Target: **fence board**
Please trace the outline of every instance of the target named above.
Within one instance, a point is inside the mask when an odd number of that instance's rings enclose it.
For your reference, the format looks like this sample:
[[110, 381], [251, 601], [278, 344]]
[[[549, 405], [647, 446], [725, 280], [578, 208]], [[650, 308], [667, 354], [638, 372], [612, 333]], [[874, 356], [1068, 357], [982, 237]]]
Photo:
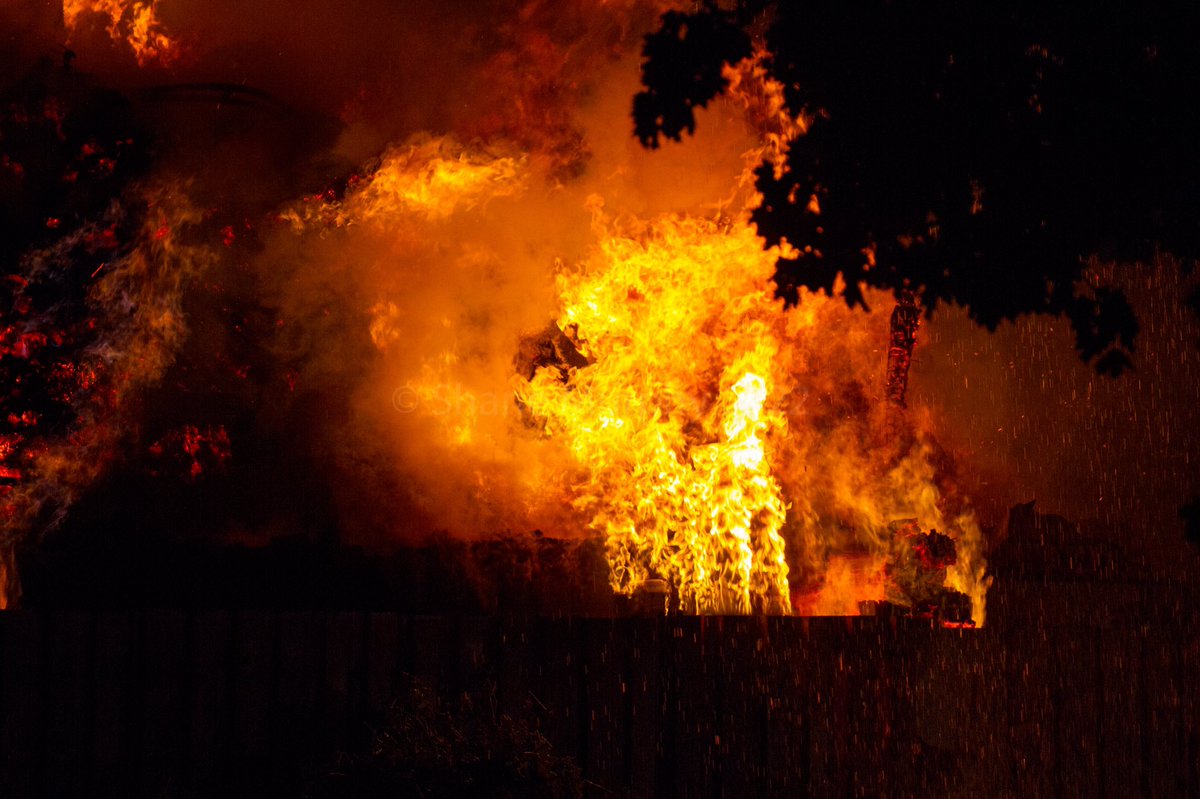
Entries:
[[1101, 692], [1097, 677], [1094, 647], [1087, 645], [1093, 633], [1076, 628], [1064, 628], [1055, 631], [1055, 681], [1052, 688], [1052, 698], [1055, 711], [1055, 772], [1057, 795], [1069, 799], [1086, 799], [1100, 795], [1100, 769], [1097, 735], [1099, 720]]
[[530, 718], [535, 728], [542, 729], [548, 709], [534, 691], [540, 692], [540, 680], [534, 673], [536, 658], [532, 650], [533, 644], [530, 616], [519, 615], [506, 617], [497, 623], [497, 646], [494, 667], [497, 683], [496, 691], [498, 712], [513, 718]]
[[389, 613], [129, 612], [0, 613], [0, 788], [3, 797], [229, 795], [257, 784], [265, 796], [285, 789], [269, 775], [293, 779], [341, 748], [360, 748], [389, 702], [403, 696], [405, 674], [417, 674], [451, 699], [466, 690], [485, 700], [480, 709], [537, 725], [560, 754], [576, 756], [594, 796], [1101, 796], [1196, 795], [1200, 790], [1200, 646], [1179, 626], [1150, 630], [1028, 627], [958, 633], [884, 619], [409, 617]]
[[628, 619], [625, 624], [627, 653], [624, 665], [624, 684], [627, 698], [624, 739], [627, 780], [630, 794], [635, 797], [652, 797], [657, 795], [658, 773], [662, 767], [663, 751], [663, 716], [666, 697], [664, 691], [662, 661], [663, 654], [662, 637], [665, 621], [660, 618]]
[[1128, 722], [1139, 717], [1138, 687], [1142, 670], [1140, 638], [1106, 629], [1095, 636], [1097, 653], [1102, 715], [1097, 733], [1099, 754], [1097, 779], [1100, 787], [1099, 796], [1114, 799], [1139, 795], [1144, 781], [1140, 728]]
[[278, 678], [276, 664], [276, 641], [278, 633], [278, 622], [275, 614], [268, 611], [242, 611], [236, 615], [233, 649], [234, 670], [233, 681], [233, 732], [237, 750], [237, 768], [245, 770], [259, 769], [271, 754], [272, 706]]
[[849, 734], [848, 687], [843, 641], [844, 629], [825, 619], [801, 619], [800, 624], [802, 637], [796, 644], [815, 656], [807, 658], [810, 690], [808, 704], [810, 722], [808, 795], [816, 797], [832, 796], [843, 797], [848, 796], [850, 764], [846, 763], [847, 739]]
[[1195, 799], [1200, 799], [1200, 640], [1192, 639], [1182, 648], [1178, 658], [1177, 678], [1182, 688], [1182, 702], [1181, 725], [1184, 732], [1183, 751], [1184, 782], [1186, 786], [1186, 795]]
[[578, 759], [586, 745], [585, 728], [580, 691], [583, 684], [579, 676], [580, 654], [577, 650], [577, 638], [579, 634], [579, 620], [567, 618], [533, 618], [531, 628], [532, 645], [530, 652], [534, 659], [531, 670], [532, 690], [540, 705], [546, 708], [542, 732], [560, 754]]
[[454, 658], [453, 667], [454, 679], [460, 690], [475, 696], [490, 696], [495, 689], [497, 675], [495, 665], [499, 647], [495, 622], [485, 617], [468, 617], [456, 618], [458, 646], [456, 652], [450, 653]]
[[674, 618], [669, 625], [668, 694], [664, 727], [671, 733], [668, 739], [674, 742], [674, 753], [668, 752], [676, 796], [687, 799], [720, 795], [721, 787], [716, 768], [719, 730], [717, 722], [722, 710], [723, 694], [716, 682], [716, 664], [712, 662], [720, 632], [717, 619], [704, 617], [694, 618]]
[[409, 622], [408, 657], [410, 674], [440, 690], [457, 691], [457, 657], [459, 645], [458, 624], [456, 618], [436, 616], [415, 616]]
[[397, 700], [396, 690], [400, 669], [401, 630], [398, 616], [394, 613], [385, 612], [370, 614], [367, 619], [366, 690], [367, 715], [374, 723], [383, 720], [391, 703]]
[[48, 794], [58, 796], [78, 796], [84, 793], [90, 780], [90, 742], [93, 735], [92, 638], [92, 618], [79, 611], [55, 612], [49, 619], [50, 638], [46, 643], [45, 681], [47, 702], [45, 708], [46, 747], [45, 756], [46, 765], [45, 784]]
[[190, 760], [193, 784], [205, 789], [222, 784], [233, 770], [234, 742], [233, 728], [234, 696], [233, 689], [236, 666], [234, 658], [234, 627], [232, 615], [226, 611], [200, 611], [193, 616], [191, 637], [193, 661], [190, 722], [186, 730], [190, 738]]
[[43, 615], [26, 612], [5, 612], [0, 614], [0, 708], [3, 714], [0, 725], [0, 781], [15, 796], [32, 796], [42, 792], [41, 780], [44, 772], [43, 754], [45, 749], [43, 658]]
[[886, 699], [884, 695], [886, 688], [879, 683], [884, 660], [895, 656], [884, 644], [884, 619], [869, 617], [854, 620], [853, 628], [845, 637], [844, 662], [847, 684], [846, 706], [849, 726], [853, 731], [847, 737], [847, 747], [843, 767], [848, 769], [850, 795], [854, 797], [876, 797], [882, 795], [886, 779], [885, 769], [887, 740], [884, 727]]
[[100, 799], [104, 797], [125, 797], [134, 792], [132, 775], [125, 770], [136, 742], [129, 741], [129, 691], [136, 687], [132, 681], [134, 649], [134, 625], [130, 614], [107, 613], [98, 615], [95, 620], [93, 683], [94, 696], [92, 701], [94, 732], [91, 748], [91, 776], [89, 794]]
[[806, 633], [808, 621], [777, 618], [763, 621], [765, 632], [756, 660], [762, 664], [758, 678], [766, 690], [764, 727], [765, 745], [763, 770], [765, 787], [762, 795], [801, 797], [811, 796], [813, 742], [812, 737], [814, 690], [814, 667]]
[[1032, 628], [1015, 638], [1013, 645], [1015, 656], [1012, 671], [1006, 683], [1008, 704], [1011, 709], [1011, 738], [1016, 749], [1010, 765], [1014, 787], [1018, 796], [1052, 796], [1054, 792], [1054, 759], [1055, 727], [1052, 688], [1056, 683], [1055, 661], [1048, 643], [1048, 631]]
[[619, 628], [612, 619], [583, 619], [579, 625], [581, 663], [584, 687], [581, 711], [584, 715], [586, 747], [581, 754], [585, 778], [589, 784], [584, 795], [609, 796], [622, 792], [626, 786], [626, 773], [623, 749], [627, 716], [625, 674], [626, 648], [628, 643], [622, 634], [627, 631], [626, 625]]
[[130, 693], [141, 690], [142, 700], [134, 704], [139, 708], [141, 720], [140, 738], [138, 742], [142, 795], [157, 795], [178, 790], [178, 782], [186, 778], [184, 766], [186, 760], [188, 717], [190, 711], [192, 655], [190, 651], [190, 633], [187, 619], [183, 611], [150, 611], [141, 617], [141, 670], [140, 686], [130, 686]]
[[763, 683], [763, 663], [760, 656], [764, 648], [765, 632], [762, 619], [737, 617], [722, 620], [713, 644], [715, 679], [721, 699], [718, 703], [717, 729], [719, 738], [714, 741], [717, 761], [714, 789], [729, 797], [761, 795], [765, 787], [766, 737], [766, 716], [771, 687]]
[[[1184, 729], [1183, 704], [1187, 689], [1182, 683], [1181, 665], [1184, 649], [1176, 638], [1166, 635], [1160, 630], [1147, 630], [1143, 636], [1143, 664], [1141, 690], [1143, 694], [1143, 737], [1150, 793], [1154, 796], [1185, 796], [1187, 791], [1188, 755], [1188, 731]], [[1193, 674], [1191, 680], [1197, 679], [1197, 675]]]
[[278, 643], [280, 655], [276, 675], [279, 700], [274, 728], [277, 742], [276, 747], [281, 756], [291, 753], [313, 753], [326, 750], [329, 742], [318, 720], [318, 687], [323, 678], [324, 664], [324, 616], [310, 612], [283, 612], [278, 619]]
[[340, 612], [329, 616], [323, 690], [324, 724], [337, 748], [358, 748], [369, 742], [369, 729], [365, 723], [363, 712], [366, 692], [365, 657], [365, 626], [363, 614]]

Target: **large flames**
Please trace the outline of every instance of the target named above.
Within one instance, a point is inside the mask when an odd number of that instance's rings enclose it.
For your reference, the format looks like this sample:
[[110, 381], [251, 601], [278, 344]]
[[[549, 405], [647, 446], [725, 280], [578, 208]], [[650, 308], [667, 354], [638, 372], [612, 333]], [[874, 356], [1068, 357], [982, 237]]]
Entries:
[[[410, 136], [341, 189], [308, 196], [259, 221], [266, 251], [253, 263], [291, 327], [309, 323], [319, 344], [293, 348], [301, 384], [343, 374], [338, 339], [323, 328], [334, 305], [358, 327], [339, 335], [371, 342], [374, 358], [350, 389], [359, 415], [342, 436], [357, 448], [348, 461], [368, 461], [381, 451], [397, 465], [391, 477], [371, 462], [374, 490], [405, 493], [426, 524], [461, 536], [530, 531], [603, 538], [613, 592], [628, 595], [665, 582], [675, 608], [690, 613], [857, 613], [866, 601], [913, 604], [904, 587], [926, 579], [908, 573], [925, 565], [945, 587], [969, 596], [971, 617], [982, 624], [986, 587], [982, 534], [968, 502], [951, 484], [927, 409], [897, 410], [887, 399], [888, 318], [892, 297], [868, 294], [874, 312], [849, 309], [839, 296], [806, 294], [790, 309], [774, 298], [771, 280], [779, 250], [766, 249], [749, 222], [754, 168], [781, 155], [809, 122], [784, 113], [781, 92], [752, 60], [726, 72], [733, 94], [722, 110], [738, 143], [726, 184], [674, 206], [622, 196], [633, 179], [629, 136], [589, 143], [558, 113], [547, 137], [502, 135], [464, 143], [451, 136]], [[112, 315], [113, 337], [92, 349], [108, 370], [113, 401], [161, 373], [183, 326], [175, 303], [192, 265], [169, 276], [159, 266], [179, 259], [167, 246], [191, 210], [165, 222], [95, 280], [92, 297]], [[91, 14], [134, 50], [139, 63], [165, 63], [178, 48], [156, 16], [156, 3], [72, 0], [63, 6], [69, 32]], [[15, 496], [33, 503], [35, 485], [51, 485], [69, 453], [49, 448]], [[956, 541], [957, 558], [929, 557], [924, 529], [941, 531]], [[668, 181], [693, 181], [709, 166], [685, 159]], [[219, 244], [187, 255], [188, 265], [221, 258]], [[139, 270], [155, 272], [140, 291], [128, 278]], [[85, 428], [109, 431], [108, 417]], [[633, 93], [621, 80], [622, 108]]]
[[[472, 464], [474, 487], [462, 499], [499, 507], [489, 523], [514, 528], [537, 522], [579, 526], [605, 539], [613, 591], [632, 595], [651, 579], [668, 582], [680, 609], [700, 613], [857, 612], [861, 600], [900, 600], [903, 538], [893, 521], [914, 518], [957, 539], [959, 557], [946, 574], [946, 585], [971, 596], [974, 620], [983, 622], [985, 589], [981, 532], [966, 502], [939, 487], [938, 452], [920, 408], [898, 424], [886, 395], [887, 315], [850, 310], [840, 298], [809, 294], [792, 310], [773, 297], [770, 282], [778, 252], [765, 249], [743, 213], [710, 219], [671, 213], [647, 219], [606, 213], [602, 196], [588, 196], [592, 240], [581, 260], [556, 267], [557, 318], [548, 330], [528, 329], [523, 341], [504, 344], [518, 355], [505, 373], [481, 373], [480, 360], [454, 333], [466, 320], [447, 316], [439, 349], [412, 360], [413, 336], [397, 303], [384, 296], [372, 305], [371, 338], [386, 358], [408, 348], [398, 410], [422, 417], [444, 451], [428, 457]], [[410, 146], [384, 159], [381, 168], [341, 201], [307, 204], [284, 215], [299, 231], [315, 221], [323, 227], [385, 226], [392, 241], [438, 241], [458, 249], [456, 268], [485, 269], [498, 255], [489, 249], [486, 218], [535, 181], [535, 167], [519, 158], [479, 153], [444, 141]], [[448, 244], [447, 231], [474, 228], [480, 239]], [[871, 302], [890, 311], [889, 297], [878, 295]]]
[[744, 224], [722, 226], [704, 220], [665, 218], [626, 231], [597, 222], [600, 241], [587, 265], [560, 274], [561, 328], [571, 331], [590, 365], [566, 369], [553, 365], [540, 368], [518, 394], [546, 435], [563, 439], [581, 467], [570, 500], [589, 515], [593, 528], [606, 536], [614, 589], [627, 594], [651, 577], [666, 577], [678, 587], [682, 604], [689, 610], [711, 612], [784, 611], [790, 607], [783, 529], [787, 507], [772, 465], [789, 427], [780, 402], [792, 380], [780, 363], [784, 316], [767, 290], [774, 260]]
[[589, 514], [592, 527], [606, 536], [614, 589], [627, 594], [652, 577], [665, 578], [677, 587], [683, 608], [699, 612], [789, 611], [793, 594], [815, 586], [836, 590], [836, 583], [823, 581], [830, 559], [847, 551], [866, 551], [876, 559], [864, 579], [840, 586], [854, 600], [882, 599], [874, 589], [896, 544], [889, 522], [910, 516], [958, 536], [964, 560], [951, 579], [976, 598], [975, 618], [983, 618], [978, 527], [964, 507], [950, 517], [925, 446], [908, 435], [889, 440], [881, 354], [887, 333], [874, 315], [849, 311], [839, 299], [807, 294], [798, 308], [786, 311], [768, 290], [774, 258], [744, 221], [716, 222], [671, 216], [615, 230], [600, 222], [600, 239], [588, 264], [560, 274], [561, 328], [572, 333], [588, 366], [543, 366], [518, 393], [547, 435], [565, 440], [581, 466], [570, 500]]

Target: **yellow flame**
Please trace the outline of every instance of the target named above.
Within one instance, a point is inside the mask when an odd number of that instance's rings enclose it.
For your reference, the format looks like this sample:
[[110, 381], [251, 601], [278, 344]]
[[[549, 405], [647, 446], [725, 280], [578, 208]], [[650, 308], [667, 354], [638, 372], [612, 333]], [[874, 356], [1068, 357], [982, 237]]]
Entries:
[[[613, 591], [630, 595], [651, 579], [671, 584], [679, 608], [700, 613], [854, 612], [859, 601], [881, 599], [885, 565], [901, 545], [889, 525], [896, 519], [918, 518], [922, 527], [948, 533], [958, 541], [959, 562], [947, 572], [946, 585], [971, 596], [975, 621], [983, 623], [986, 588], [982, 533], [967, 503], [940, 488], [932, 420], [919, 407], [909, 414], [906, 434], [897, 437], [885, 397], [889, 296], [868, 292], [869, 302], [884, 313], [851, 310], [838, 295], [802, 293], [800, 305], [787, 310], [773, 295], [772, 277], [780, 249], [766, 249], [743, 211], [712, 220], [689, 216], [609, 217], [603, 197], [589, 197], [584, 206], [592, 215], [591, 246], [577, 263], [559, 265], [557, 326], [578, 351], [578, 358], [536, 363], [531, 375], [511, 372], [502, 391], [487, 393], [470, 349], [461, 350], [450, 318], [444, 336], [414, 342], [397, 297], [377, 296], [370, 310], [369, 333], [384, 358], [396, 359], [403, 381], [396, 409], [420, 416], [423, 433], [436, 432], [443, 452], [422, 454], [472, 473], [471, 497], [499, 508], [571, 508], [570, 519], [605, 540]], [[519, 202], [534, 178], [530, 159], [507, 152], [474, 151], [447, 140], [428, 140], [390, 151], [378, 170], [340, 200], [303, 203], [283, 214], [297, 229], [367, 226], [377, 235], [444, 250], [453, 235], [454, 268], [489, 270], [496, 256], [487, 250], [488, 208]], [[777, 158], [804, 125], [793, 121], [747, 159]], [[759, 90], [750, 100], [778, 114], [780, 88]], [[512, 513], [501, 521], [501, 530], [547, 515]], [[840, 560], [852, 555], [870, 565], [851, 569]], [[527, 481], [502, 474], [505, 469], [538, 476]], [[755, 77], [749, 74], [738, 87], [748, 93]], [[526, 463], [545, 455], [541, 471]]]
[[[542, 368], [518, 393], [549, 436], [566, 442], [582, 469], [571, 499], [606, 537], [614, 591], [630, 594], [648, 579], [665, 578], [677, 588], [682, 607], [697, 612], [785, 612], [791, 607], [789, 562], [799, 569], [799, 585], [821, 580], [837, 552], [864, 548], [883, 558], [894, 546], [887, 525], [894, 519], [916, 516], [928, 527], [954, 531], [964, 554], [950, 584], [976, 599], [975, 619], [983, 617], [981, 537], [969, 511], [949, 519], [935, 480], [932, 454], [919, 442], [903, 445], [885, 440], [883, 378], [886, 319], [849, 309], [837, 298], [806, 294], [800, 306], [787, 311], [770, 294], [774, 258], [744, 220], [721, 226], [702, 220], [667, 216], [644, 224], [620, 225], [598, 220], [598, 248], [587, 265], [560, 274], [561, 328], [574, 330], [590, 365], [573, 369]], [[856, 600], [879, 598], [868, 580]]]
[[372, 219], [391, 214], [398, 208], [436, 218], [447, 216], [462, 208], [468, 208], [488, 199], [516, 194], [523, 188], [520, 159], [512, 157], [489, 157], [465, 152], [448, 153], [443, 142], [415, 145], [390, 153], [357, 198], [366, 217]]
[[441, 220], [461, 211], [472, 209], [495, 198], [516, 196], [524, 190], [527, 176], [524, 157], [471, 151], [447, 138], [422, 140], [389, 150], [379, 165], [363, 183], [352, 189], [344, 201], [324, 200], [320, 195], [286, 210], [279, 215], [299, 232], [314, 222], [339, 227], [367, 223], [390, 228], [406, 220]]
[[564, 439], [582, 467], [573, 502], [591, 513], [593, 527], [606, 535], [613, 589], [630, 594], [650, 578], [666, 578], [677, 587], [684, 608], [700, 612], [788, 611], [790, 603], [781, 529], [787, 510], [770, 466], [770, 439], [783, 436], [787, 421], [771, 403], [777, 342], [770, 334], [770, 320], [780, 309], [761, 288], [772, 271], [772, 259], [746, 226], [729, 235], [701, 219], [665, 218], [632, 234], [608, 233], [588, 265], [559, 277], [564, 309], [559, 325], [580, 330], [582, 351], [594, 363], [573, 372], [565, 382], [551, 369], [542, 369], [518, 392], [535, 417], [543, 419], [549, 435]]

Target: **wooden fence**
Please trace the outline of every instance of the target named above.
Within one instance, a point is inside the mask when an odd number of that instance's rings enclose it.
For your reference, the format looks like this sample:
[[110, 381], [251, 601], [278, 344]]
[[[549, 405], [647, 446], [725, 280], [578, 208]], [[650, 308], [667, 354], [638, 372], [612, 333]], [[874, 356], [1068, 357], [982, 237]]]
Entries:
[[562, 754], [573, 755], [587, 780], [586, 793], [593, 796], [788, 797], [1062, 797], [1200, 796], [1200, 646], [1178, 625], [1115, 629], [1025, 627], [960, 632], [883, 619], [427, 617], [381, 613], [202, 611], [73, 612], [22, 611], [0, 614], [0, 797], [296, 796], [305, 768], [319, 771], [334, 750], [363, 748], [407, 675], [419, 676], [448, 697], [464, 691], [486, 693], [498, 712], [531, 719]]

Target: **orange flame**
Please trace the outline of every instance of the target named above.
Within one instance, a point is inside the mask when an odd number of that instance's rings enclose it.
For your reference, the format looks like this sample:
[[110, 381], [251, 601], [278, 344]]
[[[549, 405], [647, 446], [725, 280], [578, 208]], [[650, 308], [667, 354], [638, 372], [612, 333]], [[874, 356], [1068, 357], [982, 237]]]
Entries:
[[63, 0], [63, 17], [70, 41], [87, 15], [95, 15], [106, 23], [107, 34], [115, 42], [123, 42], [129, 46], [141, 67], [154, 63], [164, 66], [170, 65], [180, 54], [179, 44], [167, 31], [158, 14], [159, 0], [144, 2], [137, 0]]
[[860, 603], [888, 600], [886, 566], [886, 561], [878, 557], [837, 555], [830, 557], [820, 588], [813, 594], [798, 596], [796, 602], [796, 611], [804, 615], [827, 616], [848, 616], [861, 615]]
[[[892, 547], [888, 522], [908, 515], [956, 532], [963, 555], [950, 583], [976, 599], [975, 619], [983, 619], [983, 577], [977, 562], [981, 535], [969, 510], [951, 517], [935, 482], [930, 453], [917, 444], [907, 448], [886, 441], [882, 370], [886, 319], [847, 309], [840, 299], [808, 294], [798, 308], [786, 311], [769, 291], [775, 257], [744, 221], [723, 227], [701, 220], [667, 216], [625, 232], [600, 219], [598, 249], [586, 266], [560, 275], [561, 328], [573, 330], [591, 365], [567, 371], [545, 367], [517, 392], [551, 437], [565, 441], [581, 468], [571, 501], [591, 515], [591, 526], [606, 537], [614, 591], [630, 594], [648, 579], [664, 578], [677, 587], [683, 608], [698, 612], [788, 612], [790, 560], [802, 585], [827, 572], [829, 556], [863, 547], [883, 558]], [[855, 601], [879, 598], [868, 585]], [[857, 407], [822, 408], [823, 403], [855, 403]]]
[[[889, 425], [886, 391], [887, 314], [849, 309], [840, 297], [805, 293], [791, 310], [773, 297], [772, 277], [780, 249], [766, 249], [749, 222], [752, 182], [743, 173], [716, 219], [683, 214], [610, 215], [600, 193], [578, 204], [593, 214], [588, 242], [556, 270], [556, 331], [551, 329], [538, 361], [513, 368], [520, 343], [495, 334], [483, 341], [472, 331], [487, 328], [497, 314], [529, 315], [517, 304], [460, 309], [480, 300], [456, 298], [434, 332], [411, 319], [431, 311], [412, 298], [448, 293], [416, 282], [503, 271], [504, 259], [526, 255], [518, 247], [501, 254], [505, 220], [527, 220], [547, 203], [537, 195], [570, 198], [536, 159], [509, 152], [468, 148], [448, 140], [424, 140], [388, 153], [377, 170], [338, 200], [301, 203], [281, 215], [298, 232], [365, 236], [370, 250], [357, 270], [407, 270], [408, 279], [365, 281], [385, 287], [365, 301], [370, 337], [387, 365], [381, 369], [400, 385], [391, 401], [407, 426], [398, 439], [420, 438], [422, 446], [403, 455], [412, 468], [462, 480], [461, 490], [436, 509], [449, 529], [446, 505], [494, 510], [472, 521], [494, 531], [542, 525], [559, 534], [582, 533], [604, 537], [613, 591], [630, 595], [650, 581], [667, 581], [681, 610], [699, 613], [856, 612], [858, 602], [883, 597], [884, 564], [897, 548], [891, 522], [911, 518], [956, 538], [959, 556], [944, 581], [971, 598], [973, 618], [982, 625], [987, 584], [981, 530], [967, 502], [940, 487], [932, 421], [921, 407], [910, 410], [904, 436]], [[765, 160], [774, 161], [805, 128], [804, 120], [780, 121], [779, 90], [744, 64], [735, 84], [736, 99], [766, 133], [744, 159], [748, 171]], [[856, 552], [875, 566], [850, 569], [840, 559]], [[889, 296], [867, 292], [870, 304], [890, 311]], [[535, 337], [546, 321], [533, 317], [524, 332]], [[825, 590], [819, 602], [798, 599]]]
[[786, 511], [781, 489], [770, 468], [770, 450], [786, 431], [786, 421], [775, 404], [778, 343], [770, 334], [770, 318], [779, 310], [765, 290], [774, 261], [745, 225], [727, 233], [704, 221], [666, 217], [631, 235], [600, 229], [601, 242], [590, 263], [578, 272], [563, 272], [559, 287], [564, 307], [559, 326], [580, 330], [581, 350], [593, 363], [563, 379], [552, 369], [541, 369], [518, 394], [535, 416], [545, 419], [547, 434], [564, 440], [584, 470], [573, 501], [592, 514], [592, 527], [606, 536], [614, 590], [630, 594], [649, 578], [666, 578], [678, 587], [684, 607], [699, 612], [787, 611], [789, 604], [782, 528]]

